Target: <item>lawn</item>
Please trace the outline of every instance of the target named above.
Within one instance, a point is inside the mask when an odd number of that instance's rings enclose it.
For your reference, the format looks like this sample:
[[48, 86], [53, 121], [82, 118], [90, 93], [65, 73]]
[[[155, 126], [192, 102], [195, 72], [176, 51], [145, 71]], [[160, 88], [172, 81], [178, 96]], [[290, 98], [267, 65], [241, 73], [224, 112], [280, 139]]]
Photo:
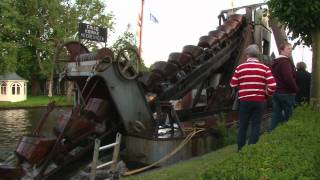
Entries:
[[28, 95], [27, 100], [19, 102], [0, 102], [0, 108], [28, 108], [46, 106], [49, 102], [54, 101], [55, 101], [56, 105], [61, 106], [65, 106], [72, 105], [72, 100], [67, 101], [65, 97], [66, 96], [54, 96], [51, 98], [50, 98], [47, 96], [29, 96]]
[[189, 180], [198, 179], [319, 179], [320, 158], [319, 154], [320, 148], [319, 120], [320, 112], [312, 110], [308, 107], [304, 106], [295, 109], [294, 116], [286, 123], [282, 124], [270, 133], [264, 133], [257, 144], [249, 146], [245, 146], [240, 153], [236, 153], [236, 145], [230, 145], [218, 150], [199, 157], [193, 158], [189, 160], [166, 167], [153, 170], [140, 174], [122, 178], [132, 180], [158, 180], [185, 179]]
[[173, 180], [171, 179], [177, 180], [181, 179], [182, 180], [191, 180], [198, 179], [199, 173], [203, 173], [207, 169], [212, 166], [221, 162], [232, 155], [236, 154], [236, 145], [230, 145], [223, 148], [213, 152], [206, 154], [202, 156], [193, 158], [189, 160], [166, 167], [159, 169], [152, 170], [142, 174], [133, 176], [126, 177], [122, 177], [121, 179], [130, 180]]

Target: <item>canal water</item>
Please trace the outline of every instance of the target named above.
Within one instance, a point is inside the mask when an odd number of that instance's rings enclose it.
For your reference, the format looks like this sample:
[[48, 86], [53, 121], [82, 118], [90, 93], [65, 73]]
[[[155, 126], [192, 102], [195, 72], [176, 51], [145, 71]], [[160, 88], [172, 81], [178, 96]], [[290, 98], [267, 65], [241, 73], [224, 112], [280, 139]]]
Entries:
[[[0, 162], [6, 159], [15, 149], [18, 143], [22, 136], [26, 135], [31, 134], [38, 123], [42, 118], [46, 111], [46, 108], [33, 108], [31, 109], [20, 109], [4, 110], [0, 110]], [[52, 130], [56, 123], [59, 116], [68, 110], [65, 108], [60, 108], [56, 107], [50, 114], [42, 129], [41, 134], [46, 135], [52, 135]]]

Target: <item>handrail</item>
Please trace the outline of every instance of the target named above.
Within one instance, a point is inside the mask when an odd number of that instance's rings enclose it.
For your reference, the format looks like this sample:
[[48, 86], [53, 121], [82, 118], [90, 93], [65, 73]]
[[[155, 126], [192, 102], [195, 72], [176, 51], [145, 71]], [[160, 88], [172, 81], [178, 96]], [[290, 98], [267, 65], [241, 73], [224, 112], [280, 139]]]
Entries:
[[236, 11], [240, 9], [246, 8], [250, 7], [248, 8], [255, 8], [265, 5], [267, 5], [267, 3], [258, 3], [256, 4], [248, 5], [235, 8], [228, 9], [224, 10], [222, 10], [220, 14], [227, 13], [231, 11]]

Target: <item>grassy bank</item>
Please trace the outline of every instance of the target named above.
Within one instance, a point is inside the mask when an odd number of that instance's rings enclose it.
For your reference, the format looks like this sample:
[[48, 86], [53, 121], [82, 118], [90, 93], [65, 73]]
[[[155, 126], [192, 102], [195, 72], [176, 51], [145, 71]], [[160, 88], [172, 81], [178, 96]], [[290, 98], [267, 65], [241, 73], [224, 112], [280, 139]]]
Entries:
[[320, 149], [319, 140], [319, 119], [320, 113], [313, 111], [306, 107], [301, 107], [296, 109], [294, 115], [290, 121], [282, 125], [271, 133], [264, 133], [256, 145], [245, 146], [244, 150], [237, 154], [235, 145], [228, 146], [217, 151], [176, 164], [171, 166], [129, 177], [125, 177], [122, 179], [137, 180], [145, 180], [149, 179], [160, 180], [183, 179], [191, 180], [196, 179], [285, 179], [318, 179], [320, 175], [318, 172], [320, 159], [319, 153]]
[[270, 133], [265, 133], [256, 145], [248, 146], [244, 147], [242, 151], [235, 156], [227, 159], [222, 163], [213, 166], [201, 175], [201, 179], [207, 180], [208, 179], [320, 179], [320, 173], [319, 171], [320, 167], [320, 120], [320, 113], [305, 106], [296, 109], [293, 117], [286, 123], [278, 127]]
[[56, 102], [56, 105], [61, 106], [65, 106], [72, 105], [72, 100], [67, 101], [65, 97], [66, 96], [54, 96], [51, 98], [50, 98], [47, 96], [28, 96], [27, 100], [19, 102], [0, 102], [0, 108], [29, 108], [36, 107], [47, 106], [48, 103], [53, 100], [54, 101]]
[[218, 150], [211, 153], [206, 154], [202, 156], [193, 158], [189, 160], [163, 168], [159, 170], [155, 170], [139, 175], [132, 176], [120, 178], [126, 180], [172, 180], [170, 179], [179, 180], [191, 180], [198, 179], [201, 173], [204, 173], [206, 169], [207, 169], [213, 165], [223, 162], [225, 159], [231, 155], [236, 154], [236, 145], [230, 145]]

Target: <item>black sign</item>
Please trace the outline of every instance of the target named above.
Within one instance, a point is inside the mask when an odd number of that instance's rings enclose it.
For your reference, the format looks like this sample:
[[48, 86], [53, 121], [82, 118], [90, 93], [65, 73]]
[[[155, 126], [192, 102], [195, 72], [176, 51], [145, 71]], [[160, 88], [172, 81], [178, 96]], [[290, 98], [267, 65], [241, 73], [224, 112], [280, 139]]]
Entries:
[[79, 38], [82, 39], [87, 39], [95, 41], [104, 42], [106, 42], [107, 38], [107, 29], [105, 28], [98, 27], [90, 25], [91, 24], [80, 23], [79, 26]]

